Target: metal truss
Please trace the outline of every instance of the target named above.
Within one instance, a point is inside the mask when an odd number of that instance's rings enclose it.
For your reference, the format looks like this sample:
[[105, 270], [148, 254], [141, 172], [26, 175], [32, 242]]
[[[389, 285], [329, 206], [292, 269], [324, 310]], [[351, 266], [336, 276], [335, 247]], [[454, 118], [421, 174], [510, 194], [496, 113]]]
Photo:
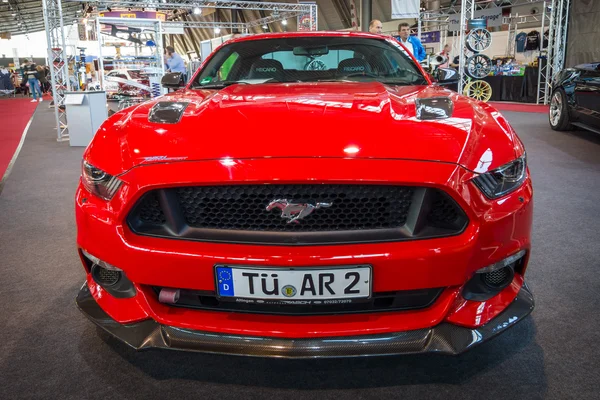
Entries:
[[460, 16], [461, 14], [459, 36], [459, 42], [461, 47], [459, 57], [459, 71], [458, 93], [462, 94], [465, 86], [467, 85], [470, 79], [465, 72], [466, 59], [467, 55], [465, 53], [464, 49], [467, 49], [466, 43], [468, 37], [467, 22], [469, 19], [473, 19], [475, 10], [475, 0], [463, 0], [461, 3]]
[[69, 137], [67, 127], [66, 113], [64, 107], [65, 98], [64, 91], [69, 90], [68, 69], [66, 58], [66, 51], [61, 0], [42, 0], [44, 19], [48, 49], [48, 62], [52, 65], [51, 70], [51, 78], [54, 109], [57, 133], [57, 141], [66, 141]]
[[[505, 0], [501, 1], [479, 0], [467, 0], [469, 10], [471, 3], [474, 3], [476, 10], [495, 8], [499, 7], [504, 8], [531, 4], [540, 3], [545, 0]], [[434, 19], [437, 17], [447, 17], [447, 16], [461, 13], [463, 1], [462, 3], [453, 6], [440, 8], [438, 11], [427, 11], [421, 14], [427, 16], [426, 19]]]
[[301, 12], [310, 12], [313, 5], [309, 3], [284, 3], [270, 2], [250, 1], [234, 0], [230, 1], [222, 0], [215, 0], [211, 1], [205, 0], [169, 0], [166, 3], [161, 0], [98, 0], [94, 1], [84, 0], [65, 0], [69, 2], [78, 2], [90, 4], [101, 4], [108, 7], [141, 8], [152, 8], [164, 10], [177, 9], [191, 9], [196, 7], [207, 8], [240, 9], [251, 10]]
[[152, 60], [149, 64], [147, 72], [149, 79], [150, 92], [152, 97], [160, 96], [163, 92], [160, 83], [160, 79], [164, 74], [162, 27], [163, 22], [155, 19], [118, 18], [102, 17], [97, 17], [95, 23], [98, 34], [99, 48], [98, 58], [99, 62], [99, 67], [100, 81], [104, 90], [106, 83], [104, 73], [104, 58], [102, 52], [105, 37], [102, 31], [102, 25], [107, 24], [137, 28], [141, 28], [147, 33], [152, 34], [156, 46], [153, 51]]
[[517, 26], [518, 26], [516, 22], [511, 20], [509, 23], [509, 32], [507, 44], [507, 48], [505, 54], [505, 56], [510, 57], [514, 57], [516, 52], [516, 42]]
[[543, 100], [543, 104], [548, 104], [549, 98], [552, 91], [552, 85], [556, 76], [564, 67], [568, 28], [570, 4], [571, 0], [552, 0], [550, 23], [548, 42], [548, 52], [546, 65], [542, 68], [540, 64], [540, 70], [543, 75], [544, 83], [539, 84], [538, 97], [538, 104]]

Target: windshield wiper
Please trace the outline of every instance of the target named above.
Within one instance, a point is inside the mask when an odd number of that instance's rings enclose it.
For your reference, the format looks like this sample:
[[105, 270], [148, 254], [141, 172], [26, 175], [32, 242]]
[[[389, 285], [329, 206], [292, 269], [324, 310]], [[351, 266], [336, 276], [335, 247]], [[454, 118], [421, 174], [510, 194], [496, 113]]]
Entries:
[[427, 84], [425, 80], [414, 82], [400, 81], [396, 81], [393, 80], [389, 81], [381, 81], [382, 84], [391, 85], [411, 86], [412, 85], [425, 85]]
[[209, 84], [193, 86], [192, 88], [197, 89], [220, 89], [236, 84], [248, 84], [247, 82], [231, 81], [223, 81], [221, 82], [217, 82]]

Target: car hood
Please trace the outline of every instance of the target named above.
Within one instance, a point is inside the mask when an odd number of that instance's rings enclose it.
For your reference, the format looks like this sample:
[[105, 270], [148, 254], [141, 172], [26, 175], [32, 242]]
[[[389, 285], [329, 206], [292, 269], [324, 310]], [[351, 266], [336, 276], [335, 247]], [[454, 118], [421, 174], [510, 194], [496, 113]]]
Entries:
[[[83, 157], [110, 173], [117, 174], [141, 164], [198, 160], [300, 157], [342, 157], [421, 160], [459, 164], [471, 170], [492, 169], [512, 160], [522, 151], [520, 142], [507, 122], [494, 108], [438, 86], [392, 86], [379, 83], [323, 82], [281, 84], [233, 85], [220, 90], [187, 90], [174, 93], [115, 114], [103, 124]], [[452, 100], [454, 107], [450, 118], [420, 121], [416, 116], [415, 99], [446, 97]], [[149, 122], [148, 115], [152, 107], [160, 101], [176, 101], [189, 103], [180, 121], [175, 124], [161, 124]]]

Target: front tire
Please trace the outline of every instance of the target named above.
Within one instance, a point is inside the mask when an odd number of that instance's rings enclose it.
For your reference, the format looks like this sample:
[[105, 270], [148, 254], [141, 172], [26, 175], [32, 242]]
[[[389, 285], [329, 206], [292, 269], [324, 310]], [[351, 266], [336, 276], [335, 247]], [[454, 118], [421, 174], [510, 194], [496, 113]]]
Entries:
[[550, 125], [553, 130], [560, 131], [564, 131], [571, 130], [574, 128], [571, 124], [568, 110], [566, 94], [562, 88], [558, 88], [552, 95], [550, 106], [549, 115], [549, 119]]

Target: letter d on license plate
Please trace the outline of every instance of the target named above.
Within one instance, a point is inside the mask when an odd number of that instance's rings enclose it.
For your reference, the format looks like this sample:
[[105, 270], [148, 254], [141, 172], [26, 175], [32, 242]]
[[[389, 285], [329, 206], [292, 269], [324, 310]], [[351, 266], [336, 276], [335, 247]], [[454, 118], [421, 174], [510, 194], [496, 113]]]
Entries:
[[286, 269], [280, 268], [260, 268], [217, 265], [215, 269], [217, 289], [219, 297], [289, 300], [351, 299], [367, 298], [371, 296], [371, 266], [357, 266], [321, 269], [307, 268]]

